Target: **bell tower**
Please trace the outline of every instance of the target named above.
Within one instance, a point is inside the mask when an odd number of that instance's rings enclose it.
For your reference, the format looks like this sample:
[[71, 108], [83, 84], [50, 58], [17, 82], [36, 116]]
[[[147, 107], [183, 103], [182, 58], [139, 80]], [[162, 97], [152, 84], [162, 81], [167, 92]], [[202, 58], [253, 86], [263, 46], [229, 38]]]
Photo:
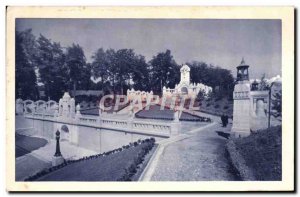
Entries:
[[245, 62], [243, 58], [239, 66], [237, 66], [237, 83], [234, 88], [233, 97], [234, 101], [233, 112], [233, 123], [232, 130], [231, 130], [234, 134], [235, 137], [244, 137], [250, 135], [250, 117], [251, 119], [250, 112], [250, 86], [248, 68], [250, 67]]
[[181, 78], [180, 83], [181, 84], [183, 83], [189, 85], [190, 83], [190, 69], [187, 65], [183, 65], [180, 70], [181, 74]]
[[249, 65], [246, 64], [244, 60], [244, 58], [242, 58], [242, 60], [239, 66], [237, 66], [237, 81], [249, 81], [249, 75], [248, 71]]

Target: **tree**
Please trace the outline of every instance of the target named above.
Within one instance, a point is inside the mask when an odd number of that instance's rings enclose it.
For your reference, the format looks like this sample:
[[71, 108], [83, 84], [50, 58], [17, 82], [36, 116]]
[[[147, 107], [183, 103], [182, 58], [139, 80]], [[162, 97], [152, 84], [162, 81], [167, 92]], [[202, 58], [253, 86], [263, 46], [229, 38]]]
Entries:
[[32, 57], [33, 57], [29, 49], [34, 47], [35, 43], [35, 39], [31, 33], [31, 30], [27, 30], [23, 32], [16, 32], [16, 36], [15, 47], [16, 48], [15, 55], [15, 71], [16, 77], [15, 82], [16, 80], [15, 92], [16, 98], [29, 99], [35, 100], [38, 98], [37, 81], [35, 70]]
[[268, 86], [267, 82], [265, 78], [265, 74], [263, 74], [260, 81], [258, 89], [261, 91], [268, 90], [269, 88], [269, 84]]
[[162, 52], [153, 57], [151, 61], [149, 62], [150, 64], [150, 70], [151, 86], [154, 92], [157, 93], [161, 93], [162, 89], [162, 86], [164, 86], [172, 88], [179, 82], [179, 76], [180, 68], [174, 60], [170, 50], [166, 50], [166, 52]]
[[94, 83], [91, 80], [92, 65], [90, 63], [86, 63], [86, 65], [87, 66], [83, 67], [82, 71], [82, 75], [78, 85], [78, 88], [85, 90], [88, 90], [92, 88], [90, 88], [92, 83]]
[[149, 65], [146, 63], [145, 58], [145, 57], [141, 55], [137, 55], [134, 60], [135, 60], [133, 64], [132, 63], [131, 74], [131, 78], [133, 82], [134, 89], [138, 89], [146, 91], [150, 91], [151, 89], [149, 75]]
[[63, 52], [62, 48], [59, 43], [53, 42], [42, 35], [41, 34], [37, 41], [37, 45], [38, 51], [35, 59], [40, 77], [40, 81], [44, 84], [45, 88], [45, 94], [48, 99], [58, 100], [62, 96], [64, 91], [68, 88], [66, 87], [67, 81], [66, 70], [64, 66], [65, 62], [65, 56]]
[[200, 90], [197, 96], [197, 100], [201, 102], [202, 101], [204, 100], [206, 96], [207, 96], [205, 91], [204, 90]]
[[110, 60], [107, 58], [109, 58], [107, 54], [103, 49], [104, 48], [100, 48], [94, 53], [92, 57], [91, 70], [92, 70], [91, 74], [95, 79], [100, 78], [100, 81], [102, 85], [108, 80], [109, 74], [109, 70]]
[[276, 94], [273, 94], [274, 99], [272, 99], [272, 109], [276, 111], [277, 112], [273, 115], [276, 117], [281, 117], [282, 113], [282, 91], [280, 90], [281, 91], [274, 93]]
[[234, 86], [234, 80], [232, 75], [230, 71], [226, 69], [221, 68], [217, 66], [209, 65], [204, 62], [200, 62], [194, 61], [190, 63], [186, 63], [190, 66], [191, 70], [191, 81], [195, 82], [196, 83], [202, 83], [208, 86], [212, 87], [214, 95], [216, 95], [219, 97], [229, 96], [233, 94], [232, 93]]
[[133, 49], [121, 49], [116, 51], [111, 49], [105, 51], [101, 48], [96, 51], [92, 57], [93, 60], [92, 65], [92, 74], [94, 78], [98, 78], [100, 80], [103, 89], [108, 88], [108, 84], [111, 84], [113, 92], [116, 93], [124, 94], [125, 90], [133, 86], [138, 89], [145, 89], [149, 88], [148, 65], [146, 64], [144, 56], [138, 55], [134, 53]]
[[72, 85], [73, 89], [73, 93], [76, 94], [76, 88], [85, 81], [90, 79], [90, 74], [88, 71], [89, 68], [87, 67], [86, 58], [84, 54], [84, 52], [81, 46], [73, 43], [72, 46], [67, 48], [66, 55], [66, 68], [69, 79], [69, 88], [70, 90]]

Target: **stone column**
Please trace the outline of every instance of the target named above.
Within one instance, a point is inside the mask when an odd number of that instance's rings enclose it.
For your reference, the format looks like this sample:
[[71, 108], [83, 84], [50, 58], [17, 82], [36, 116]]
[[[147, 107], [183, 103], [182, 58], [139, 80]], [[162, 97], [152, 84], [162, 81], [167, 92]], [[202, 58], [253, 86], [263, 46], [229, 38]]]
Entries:
[[180, 111], [176, 111], [175, 113], [174, 111], [174, 118], [172, 122], [170, 123], [171, 127], [171, 136], [178, 135], [180, 131], [181, 127], [181, 124], [179, 118], [181, 113], [178, 112]]
[[16, 114], [18, 115], [22, 115], [24, 111], [24, 108], [22, 99], [17, 99], [16, 102], [16, 107], [15, 111], [16, 109]]
[[250, 117], [251, 119], [250, 112], [250, 83], [247, 81], [240, 81], [239, 83], [235, 85], [233, 96], [234, 100], [233, 113], [233, 123], [232, 130], [231, 130], [234, 134], [235, 137], [245, 137], [249, 135], [250, 135]]
[[[265, 96], [269, 94], [265, 91], [256, 91], [256, 96], [261, 96], [259, 99], [259, 97], [257, 98], [255, 103], [255, 107], [253, 110], [253, 114], [251, 122], [251, 130], [256, 131], [268, 128], [268, 120], [267, 115], [265, 112], [264, 102], [267, 97]], [[254, 100], [253, 98], [252, 100]]]

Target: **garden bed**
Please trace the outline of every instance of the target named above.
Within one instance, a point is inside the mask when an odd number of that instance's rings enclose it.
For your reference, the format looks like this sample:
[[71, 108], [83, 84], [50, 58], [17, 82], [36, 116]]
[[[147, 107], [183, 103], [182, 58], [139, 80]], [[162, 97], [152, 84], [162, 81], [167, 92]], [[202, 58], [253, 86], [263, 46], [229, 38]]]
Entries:
[[94, 155], [76, 160], [72, 160], [66, 161], [62, 164], [42, 171], [28, 178], [24, 181], [131, 181], [135, 175], [143, 165], [141, 165], [144, 161], [146, 156], [151, 150], [154, 146], [155, 140], [152, 138], [141, 141], [140, 139], [139, 141], [105, 153]]

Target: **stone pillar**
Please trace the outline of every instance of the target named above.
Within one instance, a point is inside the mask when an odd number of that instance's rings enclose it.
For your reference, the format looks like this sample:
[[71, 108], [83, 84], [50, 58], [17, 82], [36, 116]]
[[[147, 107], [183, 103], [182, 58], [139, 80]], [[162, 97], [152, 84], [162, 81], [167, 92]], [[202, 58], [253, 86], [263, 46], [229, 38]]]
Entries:
[[174, 112], [174, 116], [173, 121], [175, 122], [179, 122], [179, 111], [178, 110]]
[[70, 100], [70, 115], [73, 119], [75, 116], [75, 100], [76, 99], [72, 98]]
[[234, 103], [233, 110], [233, 121], [232, 130], [231, 130], [234, 134], [235, 137], [245, 137], [249, 135], [250, 135], [250, 122], [251, 118], [250, 113], [250, 85], [249, 81], [239, 81], [235, 86], [233, 94]]
[[171, 136], [178, 135], [180, 131], [181, 127], [181, 124], [179, 120], [180, 116], [181, 113], [178, 110], [174, 112], [174, 118], [172, 122], [170, 123], [171, 127]]
[[16, 107], [15, 111], [16, 109], [16, 114], [18, 115], [22, 115], [24, 111], [24, 108], [22, 99], [17, 99], [16, 102]]
[[[78, 121], [80, 120], [78, 119], [82, 116], [80, 112], [80, 104], [77, 104], [76, 109], [76, 111], [75, 120]], [[78, 123], [78, 122], [77, 121], [77, 123]]]
[[264, 101], [268, 100], [268, 92], [266, 91], [257, 91], [253, 92], [250, 92], [256, 97], [255, 100], [252, 96], [251, 102], [255, 104], [254, 105], [252, 109], [251, 129], [251, 130], [256, 131], [268, 128], [268, 119], [267, 115], [265, 111], [265, 103]]
[[171, 128], [171, 132], [170, 135], [173, 136], [178, 135], [180, 131], [181, 127], [181, 124], [178, 120], [178, 122], [172, 121], [174, 122], [170, 123]]
[[56, 150], [54, 155], [52, 159], [52, 166], [56, 166], [62, 164], [64, 161], [64, 159], [60, 151], [60, 141], [59, 143], [60, 138], [60, 134], [59, 130], [57, 130], [56, 135]]

